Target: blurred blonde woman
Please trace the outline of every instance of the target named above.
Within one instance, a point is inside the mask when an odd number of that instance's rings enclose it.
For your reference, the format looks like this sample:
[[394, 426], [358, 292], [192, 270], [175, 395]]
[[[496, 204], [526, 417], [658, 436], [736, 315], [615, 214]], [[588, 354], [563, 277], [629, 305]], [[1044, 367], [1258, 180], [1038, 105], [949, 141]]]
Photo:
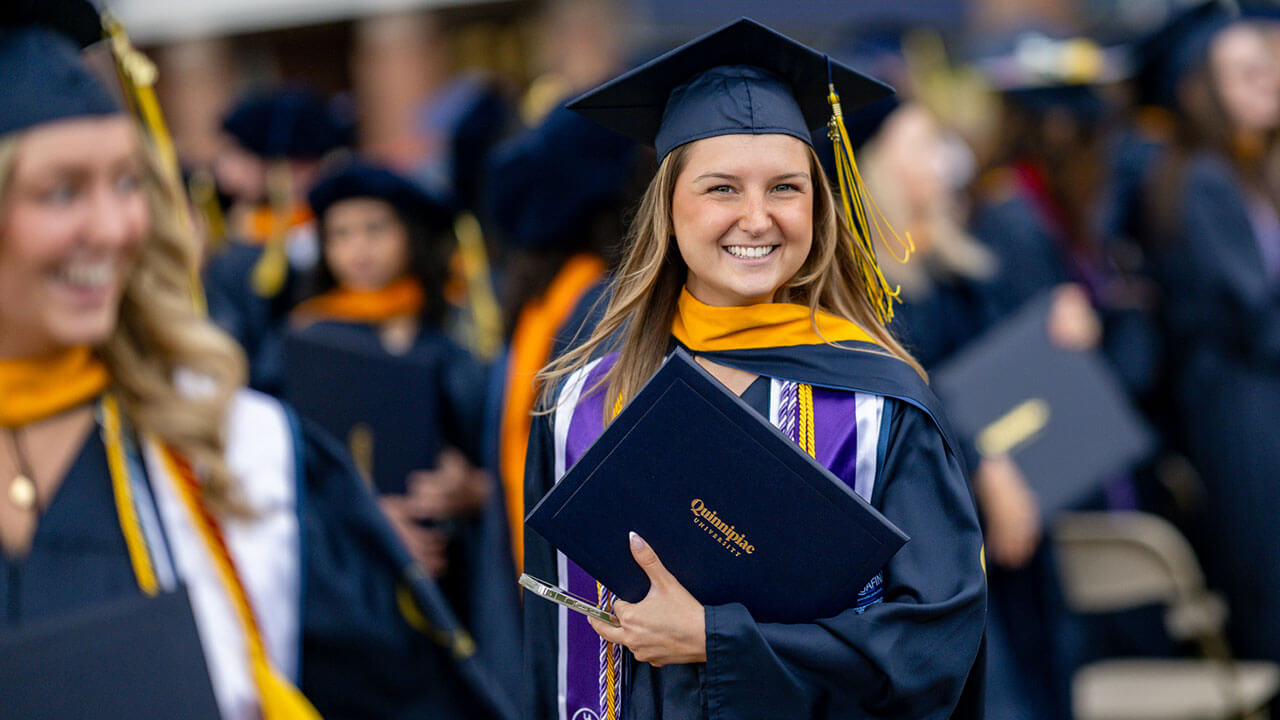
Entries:
[[218, 708], [224, 718], [383, 717], [416, 709], [444, 717], [502, 716], [505, 709], [469, 655], [470, 644], [439, 597], [391, 535], [343, 456], [273, 400], [244, 390], [244, 359], [233, 343], [193, 309], [191, 279], [198, 247], [177, 212], [181, 202], [132, 122], [81, 59], [77, 47], [96, 38], [97, 12], [82, 0], [15, 5], [0, 13], [0, 85], [7, 100], [0, 112], [0, 435], [0, 534], [5, 582], [0, 583], [1, 628], [12, 630], [57, 619], [111, 600], [185, 590], [189, 596]]

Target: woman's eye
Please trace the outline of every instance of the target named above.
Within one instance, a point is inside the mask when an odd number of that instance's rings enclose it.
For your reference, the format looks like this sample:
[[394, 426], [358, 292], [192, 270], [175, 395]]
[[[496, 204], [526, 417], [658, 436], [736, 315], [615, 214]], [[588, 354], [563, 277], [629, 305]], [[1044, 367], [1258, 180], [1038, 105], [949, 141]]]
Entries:
[[708, 192], [714, 193], [725, 194], [733, 192], [732, 186], [726, 185], [719, 185], [710, 188]]
[[69, 204], [75, 200], [76, 194], [76, 188], [72, 185], [68, 183], [63, 183], [50, 188], [42, 192], [39, 199], [44, 203], [54, 205], [64, 205]]
[[774, 192], [797, 192], [801, 189], [797, 185], [789, 183], [783, 183], [774, 187]]
[[138, 173], [131, 172], [120, 175], [116, 180], [115, 185], [116, 191], [123, 195], [129, 195], [139, 191], [142, 186], [142, 176]]

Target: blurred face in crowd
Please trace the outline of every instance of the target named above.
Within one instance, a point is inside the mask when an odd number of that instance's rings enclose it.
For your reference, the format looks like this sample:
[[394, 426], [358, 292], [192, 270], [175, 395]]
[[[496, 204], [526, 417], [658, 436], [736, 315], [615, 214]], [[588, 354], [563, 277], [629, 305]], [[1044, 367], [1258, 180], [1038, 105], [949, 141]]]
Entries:
[[371, 198], [351, 198], [334, 204], [324, 212], [324, 255], [330, 271], [339, 285], [354, 290], [378, 290], [398, 279], [407, 272], [410, 260], [408, 232], [392, 205], [384, 201]]
[[913, 214], [924, 214], [946, 198], [947, 187], [946, 183], [947, 169], [944, 164], [948, 157], [947, 148], [937, 125], [927, 111], [916, 105], [905, 105], [894, 112], [886, 121], [878, 137], [881, 157], [886, 164], [893, 168], [894, 178], [903, 193]]
[[740, 135], [710, 137], [691, 143], [672, 196], [672, 219], [678, 248], [688, 268], [687, 288], [700, 302], [721, 306], [743, 305], [771, 301], [776, 291], [798, 271], [809, 254], [813, 232], [814, 184], [810, 174], [810, 150], [801, 140], [781, 134]]
[[266, 199], [266, 165], [262, 159], [242, 148], [233, 141], [227, 140], [214, 162], [213, 169], [218, 186], [237, 201], [248, 203], [259, 203]]
[[1227, 114], [1239, 129], [1250, 131], [1267, 131], [1280, 124], [1280, 69], [1272, 46], [1258, 29], [1244, 25], [1237, 25], [1224, 30], [1215, 38], [1210, 51], [1210, 69], [1222, 103]]
[[150, 215], [143, 189], [144, 168], [133, 123], [122, 115], [51, 123], [26, 131], [19, 141], [0, 205], [0, 357], [33, 357], [74, 346], [99, 344], [107, 340], [115, 329], [120, 300], [138, 251], [150, 231]]

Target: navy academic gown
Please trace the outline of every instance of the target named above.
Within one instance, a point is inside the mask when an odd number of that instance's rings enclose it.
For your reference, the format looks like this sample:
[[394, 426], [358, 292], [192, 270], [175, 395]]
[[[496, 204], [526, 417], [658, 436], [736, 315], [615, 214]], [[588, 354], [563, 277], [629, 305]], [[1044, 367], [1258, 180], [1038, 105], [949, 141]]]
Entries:
[[[809, 346], [799, 352], [792, 348], [702, 353], [715, 361], [759, 373], [844, 390], [857, 388], [886, 395], [882, 436], [883, 455], [871, 503], [912, 537], [884, 569], [884, 601], [809, 624], [758, 623], [741, 604], [706, 607], [708, 662], [655, 668], [626, 654], [629, 699], [623, 716], [629, 720], [708, 718], [893, 718], [917, 720], [928, 718], [982, 719], [982, 631], [985, 621], [985, 580], [975, 560], [982, 540], [971, 495], [932, 395], [909, 367], [899, 361], [822, 346]], [[550, 602], [525, 599], [525, 649], [533, 694], [527, 717], [548, 720], [557, 717], [557, 607]], [[554, 443], [548, 415], [535, 418], [526, 468], [526, 499], [530, 508], [554, 483]], [[556, 551], [535, 533], [526, 530], [526, 570], [537, 577], [556, 578]], [[754, 386], [743, 398], [768, 416], [768, 384]]]
[[[520, 665], [519, 598], [500, 483], [494, 483], [494, 491], [482, 511], [474, 517], [455, 519], [450, 525], [449, 571], [439, 582], [460, 619], [475, 639], [480, 656], [515, 698], [523, 681]], [[491, 384], [489, 370], [442, 332], [423, 327], [404, 357], [416, 362], [438, 379], [441, 407], [434, 423], [439, 436], [422, 440], [433, 447], [451, 446], [461, 450], [471, 463], [483, 467], [487, 397]], [[370, 352], [386, 353], [374, 325], [321, 320], [300, 331]]]
[[[990, 591], [987, 690], [987, 709], [990, 720], [1016, 720], [1027, 717], [1066, 720], [1071, 717], [1069, 679], [1077, 663], [1073, 652], [1078, 639], [1061, 632], [1067, 616], [1054, 561], [1048, 543], [1042, 542], [1026, 566], [1015, 571], [989, 565]], [[971, 230], [997, 255], [1000, 271], [990, 285], [993, 325], [1013, 314], [1025, 303], [1059, 285], [1076, 280], [1063, 254], [1061, 233], [1029, 192], [1017, 185], [1014, 192], [997, 202], [976, 207]]]
[[1156, 265], [1164, 292], [1164, 316], [1170, 339], [1175, 399], [1182, 441], [1202, 477], [1206, 491], [1200, 547], [1207, 577], [1226, 591], [1231, 605], [1230, 640], [1241, 655], [1280, 661], [1280, 546], [1274, 539], [1275, 514], [1280, 511], [1280, 447], [1274, 432], [1280, 425], [1280, 274], [1251, 222], [1246, 195], [1227, 162], [1207, 153], [1193, 156], [1188, 163], [1175, 235], [1157, 249]]
[[241, 346], [249, 363], [249, 387], [270, 394], [279, 394], [283, 377], [283, 336], [289, 311], [297, 298], [299, 274], [291, 265], [288, 270], [284, 287], [275, 297], [265, 298], [254, 292], [251, 280], [253, 271], [264, 251], [262, 247], [232, 242], [219, 254], [209, 259], [202, 275], [210, 319], [235, 339]]
[[[423, 616], [438, 630], [448, 633], [458, 626], [438, 588], [414, 567], [338, 445], [314, 429], [294, 422], [295, 440], [304, 471], [298, 493], [303, 583], [299, 687], [325, 718], [488, 718], [512, 720], [517, 716], [496, 680], [474, 655], [462, 660], [405, 621], [397, 602], [397, 589], [407, 588]], [[0, 594], [3, 620], [0, 630], [13, 629], [103, 602], [140, 595], [117, 515], [103, 441], [95, 425], [39, 523], [29, 554], [23, 559], [5, 558]]]

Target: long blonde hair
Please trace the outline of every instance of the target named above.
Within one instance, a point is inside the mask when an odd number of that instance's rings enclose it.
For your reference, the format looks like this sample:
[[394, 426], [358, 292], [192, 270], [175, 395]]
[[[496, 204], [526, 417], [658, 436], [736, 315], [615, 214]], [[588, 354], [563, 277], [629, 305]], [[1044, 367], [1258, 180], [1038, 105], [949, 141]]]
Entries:
[[[115, 331], [97, 350], [110, 373], [112, 385], [124, 413], [136, 431], [152, 434], [191, 463], [201, 480], [203, 496], [217, 513], [243, 514], [244, 510], [237, 487], [238, 482], [225, 460], [224, 422], [230, 401], [245, 383], [246, 363], [242, 352], [232, 339], [207, 320], [193, 302], [193, 271], [200, 255], [197, 241], [180, 212], [184, 201], [166, 177], [154, 152], [142, 140], [143, 188], [150, 214], [150, 235], [142, 244], [122, 295]], [[0, 137], [0, 209], [10, 181], [22, 133]]]
[[[618, 351], [618, 359], [603, 380], [607, 385], [605, 412], [633, 396], [663, 362], [679, 297], [688, 272], [675, 240], [671, 204], [676, 182], [686, 162], [689, 144], [674, 149], [663, 159], [642, 200], [628, 235], [623, 260], [611, 284], [608, 306], [599, 323], [584, 342], [547, 365], [536, 378], [543, 386], [543, 407], [552, 407], [558, 382], [587, 365], [602, 352]], [[810, 172], [814, 185], [813, 243], [804, 264], [778, 291], [776, 301], [809, 305], [811, 316], [820, 310], [854, 322], [869, 333], [889, 354], [909, 364], [922, 377], [927, 377], [923, 369], [879, 321], [863, 286], [854, 253], [866, 252], [860, 243], [854, 243], [850, 229], [838, 219], [832, 188], [818, 160], [810, 148]]]

